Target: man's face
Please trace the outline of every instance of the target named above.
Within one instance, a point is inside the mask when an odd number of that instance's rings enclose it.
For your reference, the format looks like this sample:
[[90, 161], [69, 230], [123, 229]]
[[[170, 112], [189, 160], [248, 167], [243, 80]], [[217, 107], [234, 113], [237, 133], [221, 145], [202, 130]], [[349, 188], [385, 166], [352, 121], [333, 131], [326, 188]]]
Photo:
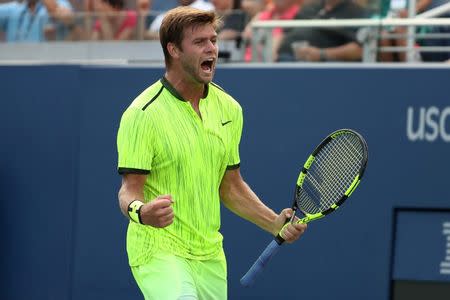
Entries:
[[184, 31], [179, 60], [182, 68], [188, 77], [197, 83], [205, 84], [212, 81], [218, 56], [217, 34], [216, 32], [211, 24], [206, 24], [185, 28]]

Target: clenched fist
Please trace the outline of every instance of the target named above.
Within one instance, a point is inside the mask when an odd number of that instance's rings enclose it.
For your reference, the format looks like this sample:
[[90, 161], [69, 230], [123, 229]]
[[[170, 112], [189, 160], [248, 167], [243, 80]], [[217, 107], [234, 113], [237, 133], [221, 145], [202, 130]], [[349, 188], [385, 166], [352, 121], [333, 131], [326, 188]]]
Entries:
[[174, 202], [171, 195], [160, 195], [152, 201], [142, 206], [140, 210], [140, 216], [143, 224], [144, 224], [159, 228], [163, 228], [173, 223], [174, 215], [172, 205]]

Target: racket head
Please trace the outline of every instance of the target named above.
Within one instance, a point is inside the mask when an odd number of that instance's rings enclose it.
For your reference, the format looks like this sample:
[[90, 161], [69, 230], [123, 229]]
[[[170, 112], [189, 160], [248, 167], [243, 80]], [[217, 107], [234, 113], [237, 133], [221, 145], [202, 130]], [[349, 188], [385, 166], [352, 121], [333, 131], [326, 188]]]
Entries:
[[294, 206], [306, 216], [299, 221], [305, 223], [320, 218], [338, 209], [353, 192], [361, 181], [365, 171], [368, 159], [368, 146], [362, 135], [351, 129], [341, 129], [332, 133], [323, 140], [315, 149], [305, 163], [296, 182]]

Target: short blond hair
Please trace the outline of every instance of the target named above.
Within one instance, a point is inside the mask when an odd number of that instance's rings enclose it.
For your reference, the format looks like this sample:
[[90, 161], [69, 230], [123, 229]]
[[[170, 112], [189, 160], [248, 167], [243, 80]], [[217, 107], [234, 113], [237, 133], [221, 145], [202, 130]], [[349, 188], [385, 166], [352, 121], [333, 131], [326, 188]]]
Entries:
[[166, 65], [170, 65], [171, 59], [170, 55], [167, 49], [167, 45], [170, 43], [174, 43], [177, 47], [181, 49], [181, 44], [184, 37], [183, 34], [185, 29], [201, 25], [212, 24], [215, 30], [218, 30], [222, 23], [220, 17], [213, 11], [207, 11], [194, 8], [187, 6], [179, 6], [167, 12], [162, 22], [159, 32], [160, 42], [163, 49]]

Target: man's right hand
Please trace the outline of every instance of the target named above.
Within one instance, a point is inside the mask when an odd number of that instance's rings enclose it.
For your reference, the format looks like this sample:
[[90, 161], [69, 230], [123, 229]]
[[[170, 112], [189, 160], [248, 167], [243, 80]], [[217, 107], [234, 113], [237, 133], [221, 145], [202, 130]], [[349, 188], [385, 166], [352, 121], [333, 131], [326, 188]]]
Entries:
[[171, 195], [161, 195], [152, 201], [143, 205], [140, 210], [140, 215], [142, 223], [150, 226], [159, 228], [163, 228], [173, 223], [174, 215], [172, 205], [174, 202]]

